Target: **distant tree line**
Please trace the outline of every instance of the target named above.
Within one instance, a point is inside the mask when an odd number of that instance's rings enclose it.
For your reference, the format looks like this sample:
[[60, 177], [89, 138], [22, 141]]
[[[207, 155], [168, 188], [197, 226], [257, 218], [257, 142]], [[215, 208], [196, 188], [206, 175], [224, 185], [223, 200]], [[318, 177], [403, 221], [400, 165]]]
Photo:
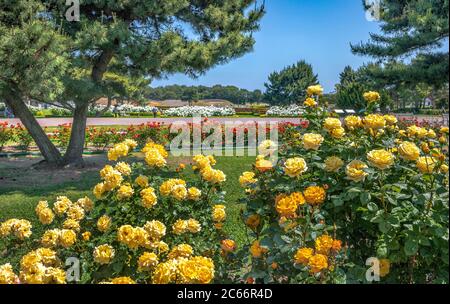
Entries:
[[215, 85], [211, 87], [203, 86], [168, 85], [170, 86], [166, 86], [153, 88], [149, 87], [145, 95], [148, 99], [160, 101], [163, 100], [173, 100], [196, 101], [206, 99], [221, 99], [229, 101], [236, 104], [257, 103], [264, 101], [264, 94], [259, 90], [250, 91], [250, 90], [239, 88], [235, 86], [229, 86]]

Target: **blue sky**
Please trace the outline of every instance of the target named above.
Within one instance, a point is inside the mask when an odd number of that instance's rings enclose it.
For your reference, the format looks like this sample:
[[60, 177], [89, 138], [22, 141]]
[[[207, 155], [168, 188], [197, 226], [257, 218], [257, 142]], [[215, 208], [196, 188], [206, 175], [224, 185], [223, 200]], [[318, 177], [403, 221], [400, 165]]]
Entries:
[[154, 81], [151, 86], [156, 86], [172, 84], [199, 85], [211, 86], [216, 84], [233, 85], [248, 89], [264, 89], [264, 83], [271, 72], [292, 64], [302, 59], [311, 64], [326, 92], [333, 92], [335, 84], [339, 81], [339, 74], [347, 64], [356, 68], [371, 59], [353, 55], [350, 50], [350, 44], [369, 40], [369, 32], [379, 32], [379, 25], [375, 22], [371, 22], [366, 19], [361, 0], [266, 0], [266, 14], [262, 19], [260, 31], [254, 34], [256, 41], [254, 51], [224, 65], [215, 67], [197, 79], [193, 79], [181, 74], [170, 76], [166, 79]]

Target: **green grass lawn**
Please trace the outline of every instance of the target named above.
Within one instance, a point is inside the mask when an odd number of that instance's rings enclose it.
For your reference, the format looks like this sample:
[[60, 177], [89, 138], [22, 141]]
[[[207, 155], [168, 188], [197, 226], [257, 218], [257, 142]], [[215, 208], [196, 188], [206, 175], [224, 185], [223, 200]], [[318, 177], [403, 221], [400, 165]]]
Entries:
[[[19, 169], [13, 172], [9, 171], [13, 165], [6, 161], [0, 164], [0, 222], [10, 218], [18, 218], [27, 219], [31, 221], [33, 225], [33, 232], [39, 235], [43, 229], [42, 225], [39, 223], [35, 215], [34, 209], [39, 200], [45, 200], [53, 203], [58, 196], [64, 195], [73, 200], [86, 196], [93, 198], [92, 191], [93, 186], [99, 182], [99, 176], [98, 169], [82, 170], [78, 176], [72, 180], [66, 178], [58, 182], [56, 176], [38, 176], [34, 179], [29, 177], [28, 173]], [[216, 157], [217, 161], [216, 168], [224, 171], [227, 176], [227, 179], [224, 185], [224, 189], [227, 193], [226, 199], [227, 213], [227, 220], [224, 230], [234, 239], [239, 243], [244, 243], [246, 232], [244, 224], [240, 221], [240, 213], [242, 206], [238, 204], [238, 199], [243, 196], [244, 191], [239, 184], [238, 179], [243, 171], [250, 170], [254, 157], [245, 156], [241, 157], [233, 156], [235, 157]], [[198, 180], [189, 165], [181, 174], [181, 177], [188, 181], [193, 179]], [[170, 157], [168, 163], [175, 167], [179, 162], [188, 163], [191, 158], [178, 158]], [[7, 184], [1, 180], [9, 177]], [[0, 265], [2, 259], [0, 253]]]

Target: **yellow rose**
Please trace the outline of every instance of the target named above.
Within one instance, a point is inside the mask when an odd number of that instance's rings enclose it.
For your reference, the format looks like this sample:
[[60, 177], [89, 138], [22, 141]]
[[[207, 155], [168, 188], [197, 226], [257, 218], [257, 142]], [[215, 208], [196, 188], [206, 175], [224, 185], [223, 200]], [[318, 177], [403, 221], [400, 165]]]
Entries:
[[167, 163], [165, 159], [160, 153], [157, 149], [151, 148], [153, 149], [148, 149], [146, 153], [145, 154], [145, 162], [151, 167], [155, 167], [160, 168], [165, 167]]
[[157, 197], [154, 188], [149, 187], [144, 189], [140, 192], [142, 201], [141, 204], [144, 208], [150, 208], [156, 205], [157, 203]]
[[187, 230], [192, 233], [197, 233], [201, 231], [201, 225], [197, 220], [193, 219], [189, 219], [187, 222]]
[[72, 230], [67, 229], [63, 229], [60, 231], [59, 242], [61, 245], [62, 246], [66, 248], [71, 247], [76, 242], [77, 238], [76, 233]]
[[411, 161], [415, 161], [419, 158], [420, 154], [420, 150], [414, 143], [405, 141], [406, 142], [401, 143], [398, 148], [398, 151], [400, 155], [403, 159]]
[[303, 195], [307, 203], [312, 205], [316, 205], [321, 204], [325, 201], [326, 197], [326, 192], [324, 188], [319, 186], [309, 186], [311, 187], [307, 187], [303, 193]]
[[148, 177], [143, 175], [139, 175], [135, 180], [135, 183], [139, 186], [143, 188], [144, 188], [148, 187], [149, 183]]
[[315, 240], [315, 248], [316, 252], [321, 254], [328, 255], [333, 246], [334, 239], [327, 235], [322, 235]]
[[340, 158], [335, 156], [331, 156], [331, 157], [326, 158], [325, 163], [325, 170], [328, 172], [337, 172], [344, 164], [344, 163]]
[[335, 129], [337, 128], [341, 128], [342, 127], [342, 123], [341, 123], [340, 119], [336, 118], [327, 118], [324, 120], [324, 124], [323, 126], [326, 130], [330, 132]]
[[156, 240], [158, 240], [165, 236], [166, 232], [166, 227], [162, 222], [155, 220], [151, 220], [153, 221], [148, 221], [144, 226], [144, 228], [147, 232], [151, 239]]
[[142, 272], [145, 271], [151, 271], [158, 263], [159, 262], [158, 257], [155, 253], [151, 252], [145, 252], [139, 257], [138, 262], [138, 271]]
[[299, 157], [294, 157], [296, 158], [291, 158], [286, 161], [284, 165], [284, 170], [285, 174], [291, 177], [296, 177], [302, 174], [308, 170], [307, 164], [306, 163], [304, 159]]
[[110, 227], [112, 222], [110, 217], [106, 215], [104, 215], [100, 217], [97, 222], [97, 229], [102, 232], [106, 232]]
[[125, 176], [129, 176], [131, 173], [131, 168], [127, 163], [123, 162], [118, 162], [115, 167], [114, 169], [120, 172], [121, 174]]
[[368, 168], [366, 164], [358, 160], [353, 160], [353, 161], [349, 163], [346, 167], [346, 174], [349, 179], [356, 182], [364, 181], [366, 176], [369, 174], [363, 170]]
[[382, 115], [376, 114], [370, 114], [366, 116], [365, 116], [363, 120], [363, 124], [364, 128], [368, 129], [377, 130], [385, 128], [386, 124], [386, 120], [385, 119]]
[[387, 169], [393, 165], [394, 163], [394, 156], [391, 152], [381, 149], [379, 150], [373, 150], [367, 153], [367, 158], [370, 164], [381, 170], [383, 170]]
[[105, 244], [95, 247], [93, 254], [94, 261], [99, 264], [103, 265], [106, 264], [110, 264], [115, 255], [115, 251], [113, 247], [107, 244]]
[[220, 170], [213, 169], [211, 168], [206, 168], [202, 173], [202, 178], [212, 184], [217, 184], [222, 183], [226, 181], [226, 175]]
[[176, 279], [177, 272], [178, 272], [176, 264], [172, 261], [168, 261], [168, 262], [158, 264], [155, 269], [153, 273], [152, 280], [153, 284], [168, 284], [172, 282]]
[[314, 95], [319, 96], [323, 95], [323, 89], [321, 85], [312, 85], [314, 86], [309, 86], [307, 89], [307, 94], [308, 96], [312, 96]]
[[420, 172], [421, 172], [424, 174], [429, 174], [433, 172], [435, 168], [436, 164], [436, 160], [432, 157], [427, 156], [425, 157], [419, 157], [417, 160], [416, 165]]
[[353, 130], [362, 126], [362, 121], [360, 117], [352, 115], [345, 117], [345, 125], [351, 130]]
[[72, 219], [68, 219], [63, 222], [63, 228], [66, 229], [70, 229], [75, 231], [78, 232], [80, 231], [80, 223], [76, 220]]
[[188, 226], [188, 225], [187, 221], [179, 219], [173, 224], [172, 229], [174, 234], [182, 234], [186, 232], [187, 232]]
[[291, 217], [295, 216], [298, 208], [298, 206], [297, 202], [293, 200], [290, 196], [286, 196], [280, 198], [276, 200], [275, 208], [278, 213], [280, 216]]
[[398, 120], [397, 119], [394, 115], [384, 115], [384, 118], [387, 124], [392, 126], [393, 125], [397, 124]]
[[273, 167], [273, 165], [271, 161], [264, 159], [264, 157], [263, 155], [259, 155], [257, 158], [255, 165], [256, 169], [261, 172], [265, 172], [271, 170]]
[[117, 195], [117, 196], [119, 199], [120, 200], [125, 200], [131, 197], [134, 193], [134, 192], [133, 188], [129, 185], [121, 185], [119, 189]]
[[168, 153], [162, 145], [154, 143], [155, 142], [149, 141], [142, 150], [143, 153], [146, 153], [150, 151], [155, 150], [164, 158], [167, 158], [169, 154]]
[[230, 239], [226, 239], [221, 241], [221, 247], [224, 252], [231, 252], [235, 251], [237, 246], [235, 241]]
[[225, 212], [226, 207], [223, 205], [215, 205], [213, 208], [212, 215], [213, 221], [217, 222], [221, 222], [225, 221], [226, 217], [226, 210]]
[[93, 193], [97, 199], [101, 199], [101, 198], [106, 191], [105, 187], [103, 182], [96, 185], [93, 190]]
[[299, 249], [298, 249], [294, 257], [295, 264], [307, 265], [309, 263], [309, 259], [313, 256], [314, 252], [315, 251], [311, 248], [301, 248]]
[[324, 139], [320, 134], [308, 133], [303, 135], [303, 145], [304, 149], [309, 150], [318, 150]]
[[341, 127], [337, 127], [339, 128], [336, 128], [332, 130], [331, 130], [330, 134], [333, 138], [338, 139], [340, 139], [344, 137], [345, 135], [345, 129]]
[[311, 273], [315, 274], [320, 272], [323, 270], [328, 268], [328, 260], [326, 256], [322, 254], [316, 254], [309, 258], [308, 265], [310, 268]]
[[303, 104], [305, 105], [303, 106], [309, 107], [313, 107], [317, 106], [317, 103], [315, 99], [310, 97], [306, 98], [306, 99]]
[[168, 255], [168, 259], [187, 258], [189, 258], [193, 253], [193, 247], [187, 244], [181, 244], [172, 248], [172, 249]]
[[188, 192], [185, 186], [183, 185], [175, 185], [172, 189], [171, 194], [176, 200], [181, 201], [185, 200], [187, 198], [188, 194]]
[[257, 182], [257, 180], [255, 177], [255, 173], [251, 172], [243, 172], [241, 176], [239, 178], [239, 182], [242, 187], [248, 187], [248, 186]]
[[390, 270], [390, 261], [387, 259], [381, 259], [379, 262], [379, 268], [380, 266], [379, 273], [380, 277], [384, 277], [389, 274]]
[[364, 99], [369, 103], [371, 103], [378, 102], [381, 98], [380, 94], [378, 92], [370, 91], [363, 94]]
[[188, 198], [189, 200], [198, 201], [201, 197], [202, 193], [199, 189], [195, 187], [192, 187], [188, 189]]
[[257, 240], [255, 240], [252, 244], [250, 248], [250, 252], [254, 258], [261, 258], [263, 254], [267, 252], [268, 251], [267, 249], [260, 246], [260, 242]]
[[0, 265], [0, 285], [3, 284], [16, 284], [18, 280], [18, 278], [16, 274], [15, 274], [11, 265], [12, 264], [7, 263], [6, 264]]

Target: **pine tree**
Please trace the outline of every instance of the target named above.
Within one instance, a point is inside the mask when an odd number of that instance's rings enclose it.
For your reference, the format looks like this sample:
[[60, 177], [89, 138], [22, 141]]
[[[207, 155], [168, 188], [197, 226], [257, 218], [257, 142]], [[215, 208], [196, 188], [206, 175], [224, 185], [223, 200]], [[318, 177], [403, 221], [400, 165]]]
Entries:
[[[260, 20], [264, 13], [264, 7], [255, 5], [256, 0], [227, 0], [221, 1], [211, 0], [117, 1], [80, 1], [80, 22], [68, 21], [65, 16], [68, 8], [63, 0], [41, 1], [46, 6], [35, 11], [34, 18], [45, 18], [54, 25], [54, 31], [58, 31], [60, 27], [62, 33], [70, 39], [65, 52], [71, 56], [67, 59], [71, 66], [62, 78], [66, 92], [61, 95], [64, 103], [74, 104], [74, 118], [69, 146], [63, 160], [63, 164], [81, 164], [84, 145], [86, 121], [89, 105], [104, 95], [108, 88], [108, 83], [104, 77], [110, 72], [129, 77], [140, 77], [157, 78], [180, 72], [193, 77], [197, 77], [216, 65], [225, 63], [252, 50], [254, 43], [252, 33], [258, 29]], [[26, 122], [31, 115], [22, 101], [29, 92], [23, 91], [10, 102], [15, 104], [17, 116], [33, 128], [39, 127], [36, 121]], [[13, 17], [3, 23], [6, 28], [11, 27], [15, 16], [12, 12]], [[79, 72], [88, 70], [87, 74]], [[33, 138], [38, 142], [41, 138]]]
[[274, 72], [269, 75], [268, 81], [265, 85], [266, 89], [265, 100], [272, 104], [289, 104], [302, 102], [306, 97], [306, 91], [307, 87], [318, 83], [318, 76], [313, 71], [312, 66], [304, 61], [299, 61], [299, 62], [291, 66], [285, 68], [279, 72]]
[[449, 62], [449, 53], [442, 48], [449, 35], [449, 0], [380, 0], [381, 34], [371, 34], [370, 42], [352, 45], [352, 51], [356, 54], [372, 57], [384, 65], [382, 69], [374, 69], [373, 77], [383, 78], [393, 83], [404, 83], [413, 86], [421, 82], [439, 87], [448, 82]]

